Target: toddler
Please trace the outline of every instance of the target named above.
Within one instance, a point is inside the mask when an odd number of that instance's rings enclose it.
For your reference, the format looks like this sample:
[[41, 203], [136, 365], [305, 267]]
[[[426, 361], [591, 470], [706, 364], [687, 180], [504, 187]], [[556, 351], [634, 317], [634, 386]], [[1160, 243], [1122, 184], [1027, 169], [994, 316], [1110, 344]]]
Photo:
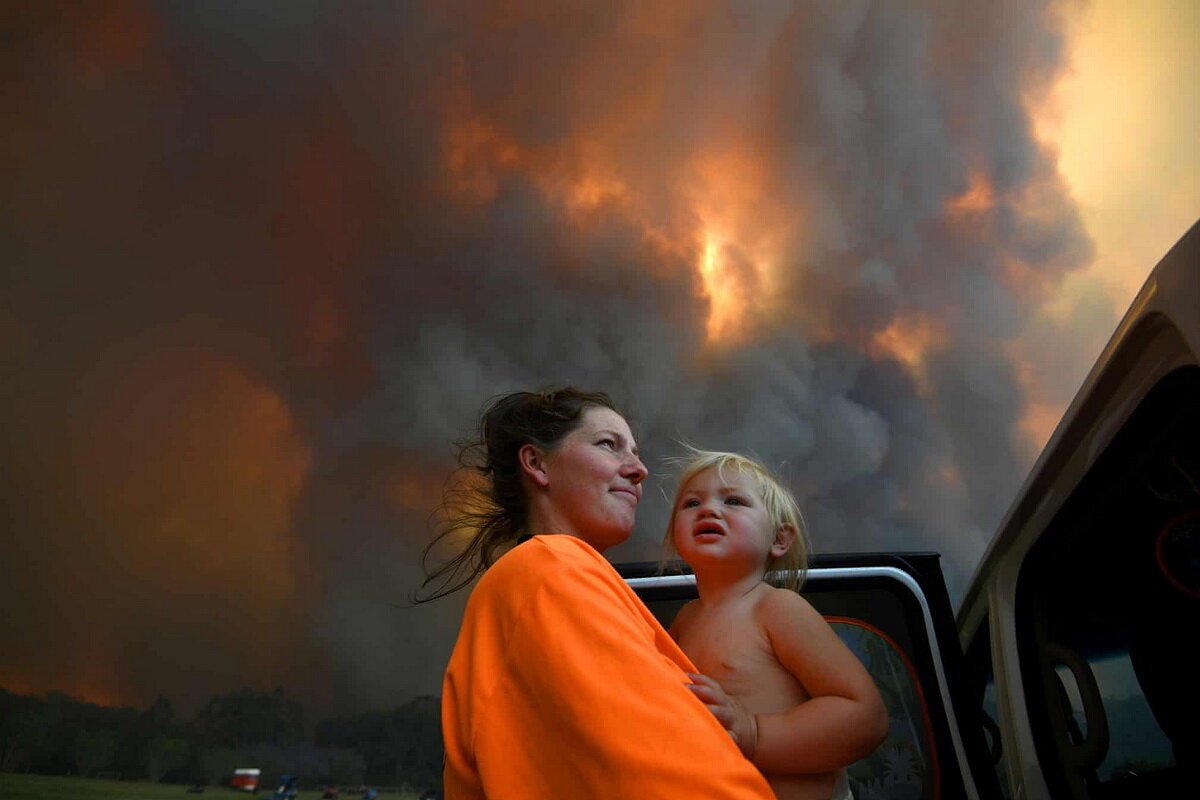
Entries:
[[[694, 571], [699, 598], [683, 606], [668, 631], [703, 674], [692, 675], [690, 687], [729, 731], [745, 755], [762, 771], [780, 800], [843, 800], [851, 797], [843, 767], [869, 754], [886, 736], [887, 716], [879, 694], [868, 672], [815, 609], [796, 592], [807, 558], [800, 511], [792, 495], [760, 464], [741, 455], [689, 449], [663, 547], [668, 555], [678, 554]], [[765, 582], [768, 572], [784, 571], [789, 588], [775, 588]]]

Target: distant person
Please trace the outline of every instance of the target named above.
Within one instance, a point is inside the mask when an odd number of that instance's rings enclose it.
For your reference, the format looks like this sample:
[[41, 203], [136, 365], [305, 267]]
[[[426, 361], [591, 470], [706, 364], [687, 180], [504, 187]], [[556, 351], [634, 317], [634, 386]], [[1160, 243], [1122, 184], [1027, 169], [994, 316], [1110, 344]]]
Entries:
[[[806, 560], [801, 514], [794, 498], [762, 465], [741, 455], [689, 449], [664, 542], [693, 568], [699, 597], [681, 608], [669, 632], [698, 667], [692, 690], [734, 734], [743, 754], [762, 770], [779, 800], [846, 800], [851, 797], [844, 767], [872, 752], [886, 736], [888, 723], [885, 707], [869, 673], [816, 610], [796, 592]], [[790, 588], [775, 588], [765, 582], [768, 571], [784, 570], [791, 574]]]
[[291, 800], [297, 797], [299, 793], [297, 786], [298, 777], [290, 775], [281, 775], [279, 779], [279, 784], [273, 796], [278, 800]]
[[628, 424], [607, 394], [564, 388], [540, 392], [516, 392], [493, 400], [482, 413], [478, 439], [460, 450], [466, 488], [448, 500], [446, 525], [438, 538], [466, 536], [465, 550], [426, 579], [440, 597], [482, 575], [469, 600], [443, 685], [442, 711], [445, 746], [444, 792], [451, 800], [566, 800], [699, 800], [768, 800], [774, 796], [763, 778], [686, 684], [695, 667], [601, 554], [631, 534], [646, 472]]

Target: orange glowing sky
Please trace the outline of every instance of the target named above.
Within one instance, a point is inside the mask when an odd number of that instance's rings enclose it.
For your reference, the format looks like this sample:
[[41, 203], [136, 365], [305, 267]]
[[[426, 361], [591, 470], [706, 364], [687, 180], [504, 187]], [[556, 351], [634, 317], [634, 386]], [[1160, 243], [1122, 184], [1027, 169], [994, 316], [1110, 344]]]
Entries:
[[[1039, 136], [1057, 150], [1059, 167], [1094, 245], [1094, 257], [1088, 267], [1069, 276], [1042, 311], [1050, 319], [1064, 324], [1090, 295], [1108, 296], [1118, 316], [1123, 313], [1155, 264], [1200, 216], [1200, 86], [1195, 77], [1200, 74], [1200, 5], [1191, 0], [1150, 0], [1133, 4], [1116, 0], [1096, 0], [1070, 18], [1067, 72], [1033, 114]], [[1037, 385], [1025, 383], [1031, 400], [1021, 426], [1037, 450], [1048, 440], [1065, 407], [1064, 400], [1040, 397]], [[1097, 356], [1110, 332], [1105, 330], [1093, 344]]]
[[1137, 3], [1097, 0], [1074, 21], [1070, 70], [1057, 88], [1054, 104], [1038, 118], [1045, 132], [1060, 147], [1059, 167], [1067, 179], [1097, 248], [1093, 265], [1075, 280], [1097, 279], [1107, 287], [1120, 309], [1127, 306], [1154, 264], [1200, 215], [1200, 87], [1195, 77], [1200, 74], [1200, 5], [1190, 0], [1149, 0]]

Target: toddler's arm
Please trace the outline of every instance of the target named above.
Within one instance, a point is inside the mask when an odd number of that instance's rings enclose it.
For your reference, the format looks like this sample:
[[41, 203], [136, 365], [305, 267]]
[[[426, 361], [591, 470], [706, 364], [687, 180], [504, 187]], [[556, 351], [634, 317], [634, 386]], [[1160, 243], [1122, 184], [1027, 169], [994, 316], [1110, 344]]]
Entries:
[[[812, 699], [784, 712], [755, 715], [757, 741], [753, 746], [753, 762], [766, 773], [815, 773], [841, 768], [870, 754], [886, 736], [888, 723], [885, 707], [872, 678], [852, 652], [843, 644], [823, 617], [801, 595], [781, 589], [770, 592], [757, 607], [758, 620], [767, 634], [776, 657], [803, 685]], [[737, 739], [756, 735], [754, 729], [737, 731]]]

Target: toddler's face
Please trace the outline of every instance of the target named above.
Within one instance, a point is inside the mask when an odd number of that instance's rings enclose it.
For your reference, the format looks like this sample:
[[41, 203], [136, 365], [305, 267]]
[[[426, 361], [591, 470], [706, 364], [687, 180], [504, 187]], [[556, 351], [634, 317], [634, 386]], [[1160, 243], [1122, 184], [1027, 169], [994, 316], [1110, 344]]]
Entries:
[[713, 467], [696, 474], [681, 489], [675, 503], [672, 530], [673, 543], [683, 560], [695, 569], [706, 562], [718, 561], [724, 564], [743, 563], [748, 570], [760, 570], [764, 568], [771, 551], [775, 532], [756, 481], [734, 469], [725, 470], [724, 476]]

